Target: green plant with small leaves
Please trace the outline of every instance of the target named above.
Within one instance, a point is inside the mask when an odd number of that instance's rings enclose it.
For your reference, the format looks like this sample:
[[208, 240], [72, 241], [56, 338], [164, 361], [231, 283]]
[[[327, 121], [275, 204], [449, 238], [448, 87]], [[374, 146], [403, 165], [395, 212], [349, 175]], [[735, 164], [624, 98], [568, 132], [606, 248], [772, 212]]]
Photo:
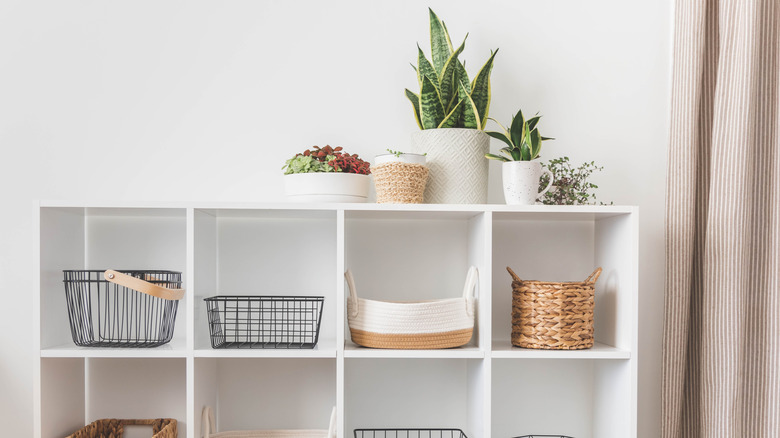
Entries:
[[512, 161], [529, 161], [538, 158], [541, 150], [542, 142], [548, 140], [553, 140], [553, 138], [544, 137], [539, 133], [538, 124], [541, 118], [538, 114], [526, 121], [520, 109], [515, 116], [513, 116], [509, 129], [505, 128], [501, 123], [494, 119], [490, 118], [492, 120], [502, 128], [503, 132], [491, 131], [485, 132], [489, 135], [504, 142], [507, 146], [500, 149], [499, 151], [505, 155], [489, 154], [485, 154], [486, 158], [505, 162]]
[[491, 97], [490, 78], [494, 58], [499, 50], [491, 51], [490, 57], [471, 82], [463, 63], [457, 58], [464, 51], [466, 37], [458, 48], [453, 47], [447, 28], [442, 20], [429, 8], [431, 51], [432, 62], [428, 60], [418, 44], [418, 60], [416, 70], [420, 93], [416, 94], [408, 89], [405, 90], [406, 96], [412, 104], [416, 121], [421, 130], [441, 128], [463, 128], [483, 130], [486, 124]]
[[[391, 154], [396, 156], [396, 158], [397, 158], [404, 154], [408, 154], [407, 153], [400, 151], [395, 151], [388, 148], [386, 151]], [[427, 153], [424, 153], [420, 155], [427, 156]]]
[[[588, 180], [594, 172], [603, 170], [603, 166], [597, 166], [594, 161], [584, 163], [578, 167], [573, 167], [567, 156], [551, 160], [547, 163], [542, 163], [543, 167], [548, 169], [553, 175], [553, 188], [543, 195], [541, 202], [547, 205], [574, 205], [597, 204], [596, 196], [593, 191], [599, 187]], [[547, 187], [549, 180], [548, 174], [544, 174], [540, 181], [540, 191]], [[605, 205], [602, 201], [598, 203]]]

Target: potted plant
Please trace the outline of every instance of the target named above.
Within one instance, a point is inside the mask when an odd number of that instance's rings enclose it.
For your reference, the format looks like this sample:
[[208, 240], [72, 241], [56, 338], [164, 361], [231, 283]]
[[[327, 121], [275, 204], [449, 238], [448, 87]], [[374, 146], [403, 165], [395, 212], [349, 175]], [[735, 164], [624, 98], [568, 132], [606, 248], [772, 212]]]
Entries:
[[298, 202], [365, 202], [368, 196], [370, 167], [369, 163], [359, 158], [358, 154], [351, 154], [344, 152], [342, 147], [332, 147], [327, 145], [323, 147], [315, 146], [300, 153], [289, 159], [282, 168], [284, 170], [285, 192], [289, 199]]
[[[494, 119], [491, 119], [501, 127], [503, 132], [487, 131], [488, 135], [504, 142], [507, 146], [500, 149], [501, 155], [486, 153], [485, 158], [502, 161], [502, 178], [505, 200], [507, 204], [522, 205], [534, 204], [538, 198], [542, 196], [549, 190], [552, 180], [552, 175], [548, 169], [542, 169], [541, 163], [536, 160], [539, 156], [541, 150], [542, 142], [552, 138], [542, 137], [537, 126], [541, 116], [536, 115], [526, 121], [521, 110], [512, 118], [509, 130]], [[543, 173], [547, 174], [550, 181], [543, 190], [539, 193], [539, 183]]]
[[426, 165], [426, 154], [406, 153], [387, 149], [388, 153], [376, 156], [374, 164], [371, 169], [374, 177], [377, 199], [377, 203], [401, 203], [405, 204], [414, 203], [418, 204], [423, 202], [426, 183], [429, 176], [429, 171]]
[[[585, 205], [597, 203], [596, 196], [593, 190], [599, 187], [588, 179], [595, 171], [602, 171], [603, 167], [596, 165], [594, 161], [584, 163], [578, 167], [573, 167], [568, 156], [550, 160], [547, 164], [542, 163], [542, 167], [548, 169], [553, 176], [551, 189], [542, 196], [541, 203], [548, 205]], [[550, 177], [544, 175], [540, 182], [540, 188], [549, 184]], [[606, 205], [602, 201], [600, 205]]]
[[425, 200], [429, 203], [487, 203], [488, 165], [482, 158], [489, 150], [489, 138], [483, 130], [487, 121], [491, 96], [490, 87], [490, 76], [496, 51], [492, 51], [488, 59], [471, 82], [462, 62], [458, 58], [465, 48], [465, 37], [460, 46], [454, 49], [444, 22], [429, 8], [431, 51], [432, 62], [428, 60], [418, 44], [417, 77], [420, 90], [419, 95], [406, 88], [405, 93], [412, 105], [416, 122], [421, 130], [412, 135], [412, 151], [419, 153], [426, 153], [430, 170], [430, 180], [425, 191]]

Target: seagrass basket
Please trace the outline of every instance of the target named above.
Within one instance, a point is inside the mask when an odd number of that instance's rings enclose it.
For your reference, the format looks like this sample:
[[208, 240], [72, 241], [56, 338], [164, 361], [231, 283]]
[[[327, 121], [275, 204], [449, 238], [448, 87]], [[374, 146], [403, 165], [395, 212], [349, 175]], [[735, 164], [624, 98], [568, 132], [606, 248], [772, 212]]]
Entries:
[[377, 203], [418, 204], [423, 203], [423, 196], [429, 171], [425, 165], [411, 163], [397, 162], [388, 162], [370, 167], [373, 174], [377, 198]]
[[512, 276], [512, 345], [523, 348], [557, 350], [574, 350], [591, 348], [594, 344], [593, 312], [594, 308], [594, 286], [602, 270], [598, 267], [584, 282], [550, 282], [522, 280], [507, 266], [508, 273]]
[[101, 419], [93, 422], [65, 438], [122, 438], [124, 433], [124, 426], [131, 425], [138, 425], [151, 426], [153, 435], [152, 438], [177, 438], [177, 419], [162, 418], [160, 419]]

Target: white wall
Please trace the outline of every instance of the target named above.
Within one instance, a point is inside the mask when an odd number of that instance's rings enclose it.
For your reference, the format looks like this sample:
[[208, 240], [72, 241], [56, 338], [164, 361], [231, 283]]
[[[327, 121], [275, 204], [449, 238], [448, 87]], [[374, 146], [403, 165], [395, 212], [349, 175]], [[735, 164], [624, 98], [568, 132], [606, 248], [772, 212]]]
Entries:
[[[543, 113], [542, 132], [558, 139], [545, 145], [544, 159], [567, 155], [577, 162], [594, 160], [607, 169], [598, 177], [600, 199], [641, 206], [640, 437], [658, 437], [660, 414], [660, 347], [663, 293], [663, 202], [668, 115], [671, 1], [580, 0], [400, 1], [319, 1], [313, 0], [204, 2], [6, 0], [0, 3], [0, 209], [0, 296], [5, 307], [0, 322], [0, 416], [8, 436], [29, 436], [32, 428], [31, 352], [32, 199], [101, 199], [268, 200], [281, 197], [280, 167], [287, 157], [313, 144], [341, 145], [368, 158], [387, 148], [408, 149], [410, 134], [416, 127], [402, 89], [417, 84], [409, 62], [416, 60], [416, 41], [426, 47], [428, 4], [446, 21], [455, 40], [470, 32], [464, 59], [473, 75], [493, 48], [500, 47], [493, 74], [491, 115], [506, 121], [516, 109]], [[498, 165], [491, 166], [491, 202], [501, 202]]]

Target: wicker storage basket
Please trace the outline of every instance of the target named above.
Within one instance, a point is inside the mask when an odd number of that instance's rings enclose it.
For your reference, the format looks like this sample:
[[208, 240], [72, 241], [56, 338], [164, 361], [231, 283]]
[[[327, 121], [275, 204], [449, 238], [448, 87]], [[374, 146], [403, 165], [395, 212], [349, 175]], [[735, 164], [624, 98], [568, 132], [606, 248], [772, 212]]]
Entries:
[[525, 281], [519, 278], [508, 266], [508, 271], [512, 277], [512, 345], [525, 348], [559, 350], [574, 350], [591, 348], [594, 343], [593, 331], [594, 285], [602, 270], [598, 267], [584, 282], [557, 282]]
[[458, 347], [467, 344], [471, 339], [473, 330], [475, 301], [474, 292], [478, 278], [477, 268], [472, 266], [468, 272], [462, 297], [449, 299], [412, 302], [395, 302], [371, 300], [358, 298], [351, 271], [346, 271], [345, 276], [349, 287], [348, 312], [348, 321], [352, 339], [355, 344], [366, 347], [390, 349], [437, 349]]
[[419, 204], [423, 202], [423, 196], [428, 175], [428, 167], [418, 164], [399, 162], [389, 162], [370, 167], [374, 178], [377, 199], [377, 203]]
[[177, 420], [165, 418], [161, 419], [102, 419], [95, 421], [65, 438], [122, 438], [124, 433], [124, 426], [131, 425], [144, 425], [152, 427], [152, 438], [177, 438]]
[[201, 433], [204, 438], [336, 438], [336, 409], [334, 406], [331, 412], [329, 428], [321, 430], [301, 429], [303, 430], [257, 430], [235, 431], [228, 431], [215, 433], [215, 418], [211, 407], [205, 406], [202, 412], [202, 420]]

